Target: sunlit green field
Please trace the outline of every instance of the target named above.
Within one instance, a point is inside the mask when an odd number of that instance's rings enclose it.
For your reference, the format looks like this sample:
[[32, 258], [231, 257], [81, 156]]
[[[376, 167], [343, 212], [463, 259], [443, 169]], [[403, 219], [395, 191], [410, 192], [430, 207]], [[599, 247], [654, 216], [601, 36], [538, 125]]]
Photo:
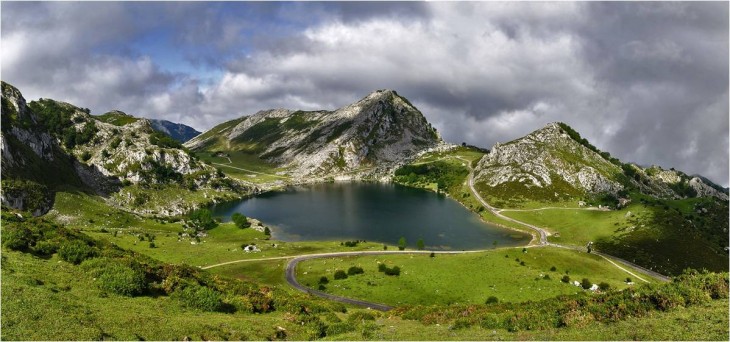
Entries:
[[[563, 294], [573, 294], [584, 291], [573, 285], [560, 282], [564, 274], [577, 281], [587, 278], [595, 284], [605, 282], [615, 289], [627, 288], [626, 278], [631, 276], [597, 256], [575, 251], [549, 247], [530, 248], [523, 252], [521, 248], [509, 248], [472, 254], [450, 255], [437, 254], [432, 259], [428, 254], [368, 256], [314, 259], [300, 263], [297, 268], [297, 277], [302, 284], [317, 288], [323, 275], [330, 281], [325, 286], [328, 293], [367, 300], [391, 305], [414, 304], [425, 304], [484, 303], [489, 296], [496, 296], [500, 301], [519, 302], [539, 300]], [[362, 267], [366, 273], [335, 281], [334, 274], [337, 269], [347, 271], [350, 266]], [[398, 266], [401, 270], [400, 276], [388, 276], [378, 270], [378, 263], [384, 263], [389, 267]]]

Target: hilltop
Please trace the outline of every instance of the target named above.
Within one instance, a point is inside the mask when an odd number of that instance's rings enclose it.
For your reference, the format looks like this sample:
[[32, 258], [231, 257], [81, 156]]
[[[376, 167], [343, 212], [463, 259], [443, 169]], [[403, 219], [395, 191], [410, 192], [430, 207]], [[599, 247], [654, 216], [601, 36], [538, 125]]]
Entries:
[[390, 167], [410, 158], [420, 152], [443, 143], [435, 129], [429, 124], [420, 111], [407, 100], [391, 90], [378, 90], [352, 104], [333, 111], [303, 111], [283, 109], [268, 110], [223, 123], [187, 142], [185, 146], [196, 152], [237, 152], [253, 155], [270, 164], [287, 169], [287, 174], [295, 178], [307, 176], [323, 176], [366, 168], [370, 170]]
[[552, 123], [525, 136], [503, 144], [497, 143], [476, 165], [475, 180], [479, 189], [486, 194], [505, 204], [518, 205], [522, 201], [550, 202], [576, 199], [599, 200], [615, 207], [621, 198], [628, 199], [628, 192], [635, 191], [654, 197], [672, 199], [703, 197], [713, 197], [723, 200], [728, 200], [727, 191], [699, 176], [689, 176], [679, 171], [667, 170], [654, 166], [646, 169], [634, 164], [623, 163], [606, 152], [600, 151], [569, 126], [563, 123]]

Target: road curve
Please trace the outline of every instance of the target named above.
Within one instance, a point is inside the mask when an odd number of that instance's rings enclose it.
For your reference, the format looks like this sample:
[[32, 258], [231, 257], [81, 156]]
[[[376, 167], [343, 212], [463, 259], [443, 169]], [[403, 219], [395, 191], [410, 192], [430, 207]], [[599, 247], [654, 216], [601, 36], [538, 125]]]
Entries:
[[[501, 218], [530, 228], [539, 233], [539, 246], [551, 246], [582, 251], [584, 249], [574, 246], [568, 246], [547, 242], [547, 232], [543, 229], [534, 225], [511, 218], [501, 214], [501, 210], [495, 208], [490, 205], [479, 195], [474, 186], [474, 170], [469, 161], [465, 159], [457, 157], [467, 162], [470, 172], [468, 176], [468, 184], [471, 192], [479, 202], [493, 214]], [[618, 262], [626, 266], [643, 272], [663, 281], [670, 281], [668, 277], [656, 272], [647, 269], [620, 258], [596, 251], [591, 252], [600, 256], [619, 268], [641, 280], [647, 282], [646, 280], [622, 267], [615, 263], [614, 261]]]
[[343, 252], [325, 253], [297, 256], [288, 262], [285, 272], [287, 282], [294, 288], [303, 292], [343, 303], [356, 305], [381, 311], [387, 311], [392, 309], [393, 307], [383, 304], [333, 295], [304, 286], [299, 283], [296, 278], [296, 266], [302, 261], [319, 258], [352, 256], [375, 255], [398, 254], [458, 254], [483, 252], [487, 250], [475, 250], [473, 251], [381, 251], [369, 251]]

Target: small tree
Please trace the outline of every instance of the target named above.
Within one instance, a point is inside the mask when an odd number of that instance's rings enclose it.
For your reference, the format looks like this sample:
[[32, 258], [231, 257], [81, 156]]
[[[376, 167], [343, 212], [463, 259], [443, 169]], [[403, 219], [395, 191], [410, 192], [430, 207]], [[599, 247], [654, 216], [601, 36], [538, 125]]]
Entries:
[[387, 250], [388, 248], [388, 246], [384, 244], [383, 246], [383, 250]]
[[269, 228], [270, 227], [265, 227], [264, 232], [265, 235], [270, 237], [271, 236], [271, 232]]
[[337, 270], [334, 274], [334, 279], [337, 280], [345, 279], [348, 277], [344, 270]]
[[424, 250], [425, 248], [425, 244], [423, 239], [422, 238], [417, 241], [417, 246], [418, 250]]
[[592, 283], [589, 279], [585, 278], [583, 278], [581, 284], [582, 288], [585, 289], [589, 289], [591, 288], [593, 284]]
[[405, 250], [406, 246], [406, 241], [405, 237], [401, 237], [398, 242], [398, 246], [400, 251]]
[[218, 225], [213, 218], [210, 210], [206, 209], [199, 209], [190, 213], [186, 222], [187, 226], [197, 231], [202, 230], [206, 230], [214, 228]]
[[246, 216], [240, 213], [234, 213], [231, 218], [232, 220], [238, 228], [242, 229], [250, 227], [251, 225]]

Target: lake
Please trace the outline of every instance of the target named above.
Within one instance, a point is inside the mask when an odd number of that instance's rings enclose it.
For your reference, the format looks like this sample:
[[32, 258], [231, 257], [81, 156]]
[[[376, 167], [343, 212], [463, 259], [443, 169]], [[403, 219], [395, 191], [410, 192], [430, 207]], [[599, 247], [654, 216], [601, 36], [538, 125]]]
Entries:
[[357, 240], [374, 241], [396, 245], [401, 237], [405, 237], [409, 248], [415, 248], [418, 239], [423, 239], [428, 249], [441, 250], [469, 250], [493, 248], [496, 240], [498, 247], [525, 245], [530, 241], [531, 235], [487, 224], [480, 220], [479, 216], [452, 199], [429, 191], [391, 184], [353, 182], [349, 183], [330, 183], [292, 187], [284, 191], [270, 192], [240, 201], [215, 205], [211, 209], [214, 216], [222, 217], [224, 222], [230, 221], [231, 215], [236, 212], [258, 219], [271, 228], [272, 238], [284, 241], [336, 241]]

